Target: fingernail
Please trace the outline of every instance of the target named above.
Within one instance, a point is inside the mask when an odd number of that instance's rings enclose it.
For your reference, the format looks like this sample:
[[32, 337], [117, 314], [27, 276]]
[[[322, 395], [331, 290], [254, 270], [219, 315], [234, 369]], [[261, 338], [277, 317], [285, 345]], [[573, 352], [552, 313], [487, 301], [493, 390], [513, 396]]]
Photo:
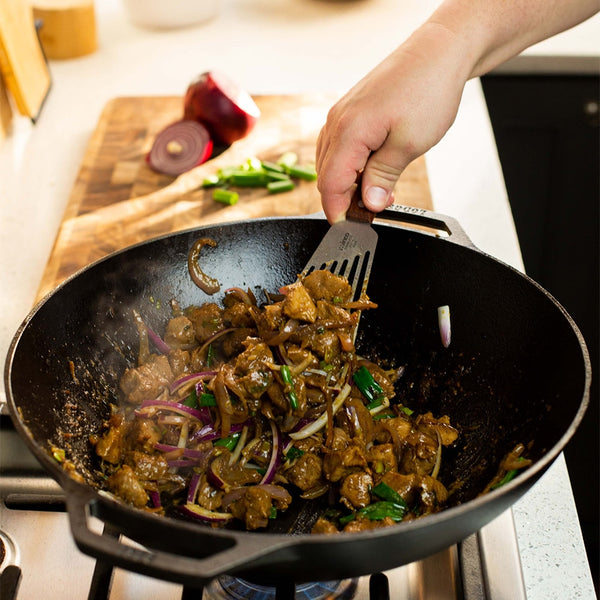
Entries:
[[366, 194], [366, 199], [368, 206], [371, 210], [378, 211], [382, 210], [387, 207], [388, 192], [383, 188], [376, 186], [372, 186], [367, 189]]

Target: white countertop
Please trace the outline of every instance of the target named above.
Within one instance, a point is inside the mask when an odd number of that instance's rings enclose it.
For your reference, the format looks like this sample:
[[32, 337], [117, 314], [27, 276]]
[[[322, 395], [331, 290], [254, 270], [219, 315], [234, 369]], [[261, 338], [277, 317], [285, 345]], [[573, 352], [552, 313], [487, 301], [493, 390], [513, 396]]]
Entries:
[[[181, 95], [195, 75], [212, 68], [224, 71], [254, 94], [325, 92], [342, 93], [387, 54], [430, 14], [437, 4], [435, 0], [356, 0], [347, 2], [319, 0], [223, 0], [219, 16], [211, 21], [191, 28], [169, 31], [146, 31], [130, 25], [120, 0], [101, 0], [95, 4], [100, 49], [88, 57], [51, 63], [53, 86], [37, 125], [18, 117], [11, 137], [0, 141], [0, 351], [3, 361], [13, 334], [31, 306], [87, 144], [105, 103], [113, 97], [133, 95]], [[458, 117], [445, 139], [426, 156], [435, 210], [456, 217], [478, 248], [522, 270], [523, 265], [481, 88], [478, 80], [467, 84]], [[563, 456], [514, 509], [528, 598], [536, 600], [595, 597]], [[584, 24], [527, 51], [539, 55], [597, 55], [600, 23], [598, 16]]]

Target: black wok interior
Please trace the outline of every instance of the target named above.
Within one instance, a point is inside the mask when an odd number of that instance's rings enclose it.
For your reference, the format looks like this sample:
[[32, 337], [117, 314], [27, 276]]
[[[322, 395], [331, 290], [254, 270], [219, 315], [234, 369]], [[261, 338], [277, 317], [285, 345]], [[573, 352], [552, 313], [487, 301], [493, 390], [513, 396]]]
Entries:
[[[493, 476], [502, 457], [518, 443], [528, 444], [527, 456], [537, 460], [553, 449], [581, 414], [587, 379], [584, 351], [570, 320], [544, 290], [512, 269], [474, 249], [437, 236], [389, 225], [376, 225], [379, 241], [368, 289], [369, 296], [380, 308], [362, 315], [358, 349], [367, 356], [377, 357], [406, 368], [397, 390], [402, 403], [418, 411], [431, 410], [436, 416], [447, 414], [462, 433], [457, 447], [444, 455], [441, 479], [453, 487], [452, 504], [461, 504], [477, 496]], [[222, 291], [213, 298], [218, 301], [229, 286], [249, 287], [261, 299], [263, 289], [273, 291], [294, 280], [329, 226], [322, 220], [297, 218], [258, 220], [185, 232], [148, 242], [111, 256], [68, 281], [37, 308], [14, 344], [6, 372], [10, 406], [29, 432], [31, 448], [47, 450], [51, 444], [67, 449], [67, 455], [91, 482], [95, 479], [94, 462], [87, 438], [98, 429], [109, 413], [111, 402], [118, 402], [117, 381], [125, 368], [135, 363], [139, 343], [131, 311], [135, 308], [152, 328], [161, 332], [171, 313], [170, 301], [175, 298], [182, 307], [207, 301], [208, 297], [194, 285], [187, 272], [187, 253], [198, 237], [212, 237], [219, 246], [202, 250], [201, 263], [206, 273], [219, 279]], [[437, 319], [437, 306], [450, 305], [453, 341], [448, 349], [441, 347]], [[44, 463], [57, 474], [60, 469], [49, 459]]]

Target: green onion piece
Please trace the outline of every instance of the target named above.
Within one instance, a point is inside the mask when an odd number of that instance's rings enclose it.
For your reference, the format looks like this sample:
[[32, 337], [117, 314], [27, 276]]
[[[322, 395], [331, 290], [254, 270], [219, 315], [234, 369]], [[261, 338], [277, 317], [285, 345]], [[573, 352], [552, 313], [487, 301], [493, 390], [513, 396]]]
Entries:
[[411, 416], [414, 412], [413, 410], [409, 408], [404, 406], [400, 406], [400, 410], [402, 410], [407, 416]]
[[356, 513], [352, 513], [345, 516], [339, 518], [339, 521], [340, 525], [344, 525], [356, 519]]
[[276, 163], [285, 169], [296, 165], [298, 160], [298, 156], [295, 152], [286, 152], [280, 156]]
[[238, 202], [239, 198], [239, 194], [235, 192], [221, 188], [218, 188], [213, 191], [213, 200], [225, 204], [230, 205], [234, 205]]
[[394, 418], [395, 416], [394, 414], [386, 413], [379, 413], [371, 416], [374, 421], [381, 420], [390, 418]]
[[228, 438], [223, 438], [215, 441], [213, 446], [226, 447], [230, 452], [234, 450], [238, 442], [241, 432], [239, 432], [226, 437]]
[[218, 170], [217, 173], [218, 177], [223, 180], [228, 180], [232, 173], [238, 170], [238, 167], [230, 166], [228, 167], [224, 167]]
[[215, 175], [210, 175], [205, 178], [202, 183], [202, 187], [213, 187], [224, 183], [224, 179], [223, 181], [218, 175], [214, 174]]
[[385, 472], [385, 466], [383, 462], [381, 461], [377, 461], [374, 465], [374, 470], [377, 474], [381, 474]]
[[256, 170], [261, 171], [262, 169], [262, 163], [259, 159], [255, 157], [252, 157], [247, 159], [246, 163], [246, 167], [250, 169], [251, 170]]
[[198, 399], [198, 403], [200, 407], [205, 407], [216, 406], [216, 399], [214, 395], [207, 392], [203, 392]]
[[190, 394], [189, 395], [182, 403], [184, 405], [191, 408], [198, 408], [199, 404], [199, 400], [195, 389], [193, 388]]
[[388, 517], [397, 522], [402, 520], [408, 511], [406, 505], [402, 505], [394, 502], [386, 501], [380, 501], [371, 504], [359, 510], [357, 513], [372, 520], [382, 520]]
[[504, 485], [509, 482], [515, 477], [518, 472], [518, 470], [517, 469], [508, 470], [501, 480], [497, 483], [491, 486], [490, 485], [490, 489], [496, 489]]
[[409, 509], [405, 501], [399, 493], [384, 482], [382, 481], [372, 489], [372, 493], [373, 493], [383, 500], [397, 504]]
[[274, 506], [272, 506], [270, 510], [269, 519], [276, 519], [277, 517], [277, 508]]
[[268, 182], [266, 186], [269, 193], [272, 194], [287, 192], [293, 190], [295, 186], [293, 182], [289, 179], [284, 180]]
[[378, 407], [382, 405], [383, 401], [382, 397], [378, 397], [378, 398], [371, 402], [367, 404], [367, 410], [371, 410]]
[[374, 379], [372, 375], [367, 368], [363, 364], [353, 375], [353, 379], [360, 391], [371, 404], [376, 401], [380, 402], [375, 407], [381, 404], [384, 393], [382, 388]]
[[240, 187], [264, 187], [270, 180], [266, 173], [262, 170], [258, 171], [253, 171], [235, 170], [230, 176], [228, 181], [232, 185]]
[[292, 177], [308, 181], [315, 181], [317, 178], [317, 173], [313, 165], [299, 165], [297, 166], [286, 166], [285, 169], [288, 174]]
[[280, 372], [284, 383], [285, 383], [286, 391], [285, 389], [292, 410], [296, 410], [298, 407], [298, 400], [294, 388], [293, 381], [289, 367], [287, 365], [282, 365], [280, 368]]
[[64, 449], [57, 448], [53, 448], [52, 451], [52, 455], [55, 460], [60, 463], [64, 462], [65, 460], [65, 453]]
[[215, 356], [215, 352], [214, 347], [210, 343], [207, 349], [206, 366], [210, 367], [213, 361]]
[[306, 452], [302, 450], [293, 446], [289, 449], [289, 451], [285, 454], [285, 458], [288, 460], [293, 460], [300, 457], [301, 456]]
[[283, 173], [279, 173], [274, 171], [266, 171], [265, 173], [267, 178], [272, 181], [282, 181], [291, 182], [290, 178], [287, 174]]
[[273, 172], [284, 175], [284, 170], [282, 166], [278, 164], [272, 162], [266, 161], [261, 161], [261, 165], [263, 169], [268, 171]]

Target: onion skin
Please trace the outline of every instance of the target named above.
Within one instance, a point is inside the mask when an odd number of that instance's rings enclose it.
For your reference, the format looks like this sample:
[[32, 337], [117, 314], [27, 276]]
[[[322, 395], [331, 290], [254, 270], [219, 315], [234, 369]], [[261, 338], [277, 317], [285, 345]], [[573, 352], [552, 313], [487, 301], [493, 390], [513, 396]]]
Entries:
[[212, 71], [203, 73], [189, 85], [184, 98], [184, 119], [194, 120], [203, 124], [207, 129], [214, 140], [223, 144], [228, 145], [248, 135], [253, 128], [260, 115], [260, 111], [251, 96], [243, 89], [223, 74]]

